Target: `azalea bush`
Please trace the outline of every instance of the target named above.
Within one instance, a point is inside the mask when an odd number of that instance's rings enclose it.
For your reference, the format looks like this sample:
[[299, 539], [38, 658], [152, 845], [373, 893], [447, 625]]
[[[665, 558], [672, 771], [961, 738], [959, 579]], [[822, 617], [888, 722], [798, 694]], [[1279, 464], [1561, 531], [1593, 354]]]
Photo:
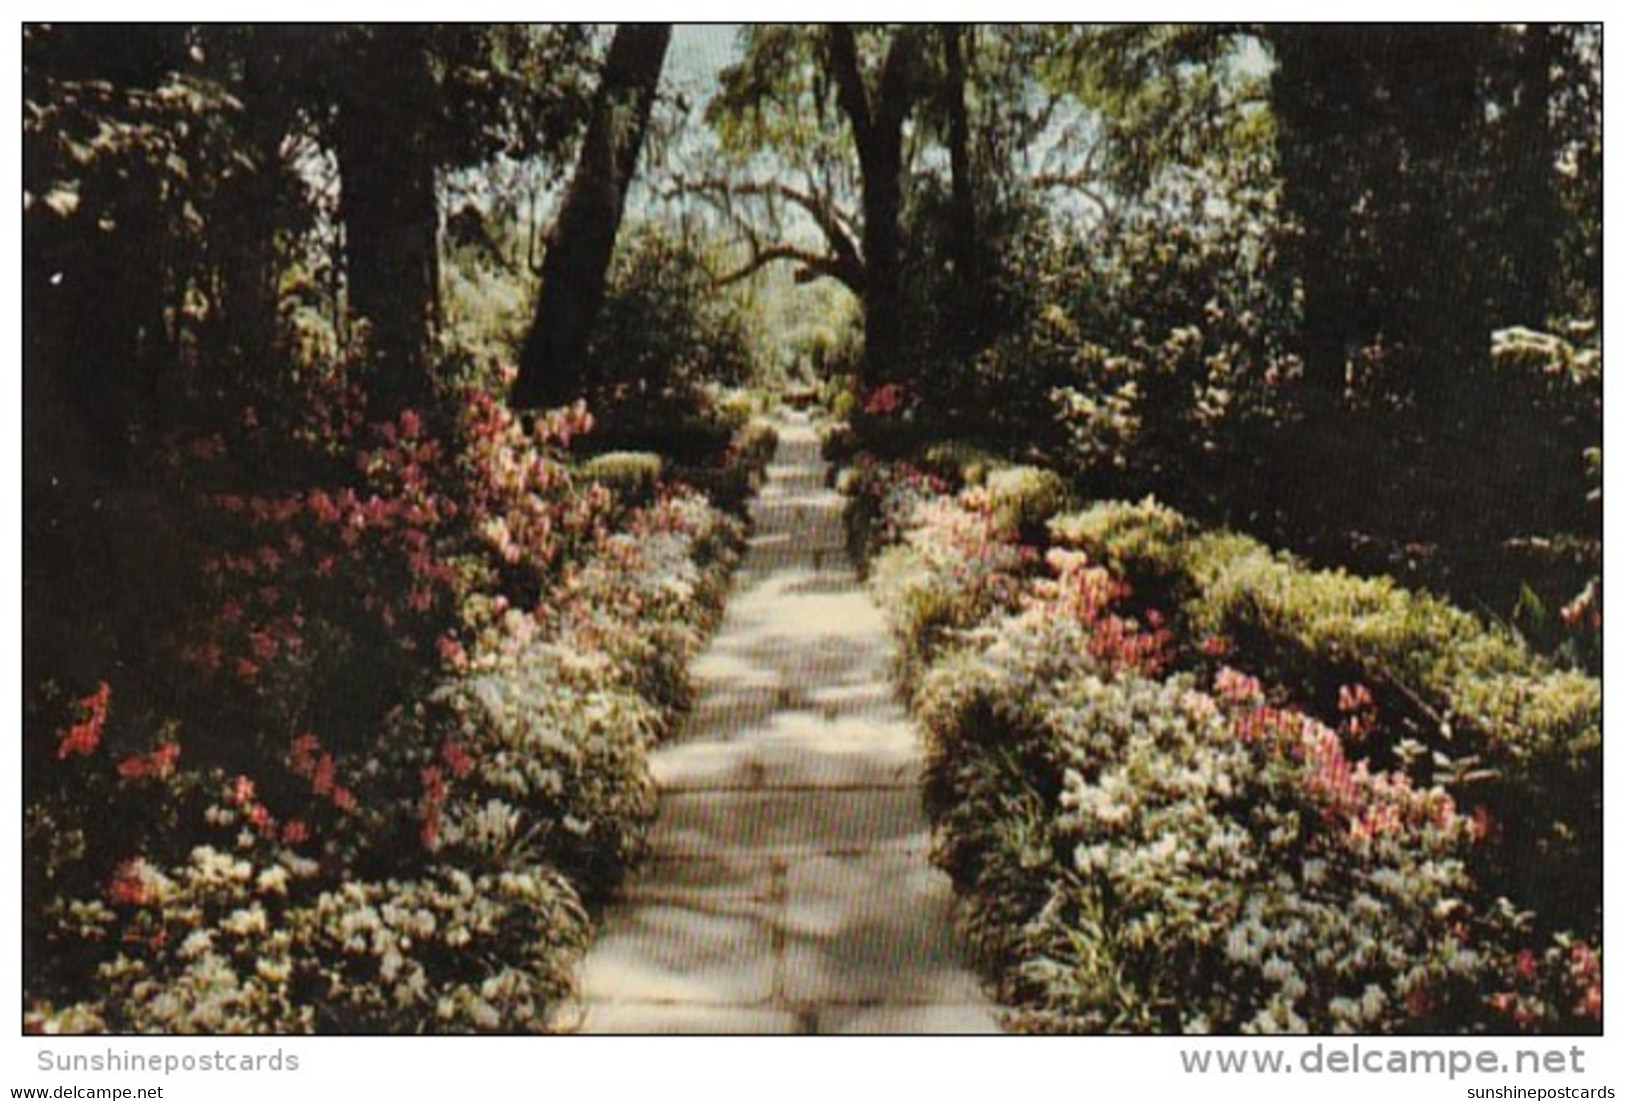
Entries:
[[1502, 890], [1525, 904], [1541, 898], [1541, 917], [1553, 929], [1599, 930], [1600, 886], [1595, 875], [1601, 851], [1600, 771], [1601, 691], [1596, 678], [1551, 665], [1510, 634], [1427, 594], [1403, 590], [1386, 579], [1356, 578], [1338, 571], [1314, 571], [1243, 536], [1202, 530], [1174, 511], [1147, 501], [1138, 505], [1105, 504], [1057, 520], [1056, 535], [1140, 583], [1157, 587], [1172, 597], [1185, 629], [1197, 637], [1232, 640], [1300, 697], [1330, 710], [1336, 685], [1356, 681], [1371, 686], [1385, 719], [1381, 733], [1363, 737], [1362, 753], [1380, 760], [1394, 760], [1406, 738], [1423, 749], [1423, 767], [1450, 784], [1457, 797], [1497, 822], [1518, 821], [1517, 838], [1479, 854], [1481, 869]]
[[[870, 581], [900, 640], [902, 683], [928, 738], [927, 798], [936, 826], [935, 855], [966, 898], [968, 940], [1021, 1028], [1040, 1031], [1317, 1032], [1594, 1031], [1600, 1018], [1600, 956], [1594, 924], [1578, 923], [1532, 867], [1558, 854], [1548, 846], [1537, 859], [1508, 836], [1500, 797], [1546, 789], [1527, 763], [1528, 733], [1492, 761], [1468, 753], [1494, 724], [1474, 704], [1489, 675], [1566, 679], [1446, 605], [1381, 584], [1327, 575], [1311, 597], [1297, 565], [1270, 557], [1204, 588], [1182, 555], [1195, 530], [1169, 509], [1109, 505], [1049, 518], [1059, 494], [1032, 493], [1049, 528], [993, 503], [991, 482], [958, 488], [908, 465], [861, 460], [843, 479], [873, 558]], [[1413, 720], [1433, 706], [1449, 711], [1466, 739], [1453, 759], [1422, 740]], [[1200, 561], [1226, 562], [1241, 541], [1223, 536]], [[1432, 672], [1407, 694], [1393, 684], [1394, 670]], [[1014, 484], [1037, 487], [1046, 480], [1022, 471]], [[1430, 695], [1459, 684], [1462, 698]], [[1542, 707], [1527, 690], [1517, 706]]]
[[[742, 528], [697, 492], [662, 480], [633, 494], [583, 470], [570, 448], [594, 423], [583, 404], [521, 420], [486, 391], [466, 390], [441, 407], [372, 418], [361, 388], [339, 367], [310, 376], [286, 423], [266, 409], [232, 447], [212, 438], [176, 444], [173, 493], [192, 510], [187, 546], [197, 548], [198, 593], [154, 638], [187, 675], [171, 685], [123, 673], [85, 688], [44, 683], [30, 702], [28, 839], [30, 1027], [53, 1031], [535, 1030], [551, 1027], [589, 929], [586, 911], [637, 857], [654, 804], [646, 751], [675, 724], [692, 695], [686, 668], [717, 619]], [[766, 461], [759, 433], [741, 445], [755, 471]]]

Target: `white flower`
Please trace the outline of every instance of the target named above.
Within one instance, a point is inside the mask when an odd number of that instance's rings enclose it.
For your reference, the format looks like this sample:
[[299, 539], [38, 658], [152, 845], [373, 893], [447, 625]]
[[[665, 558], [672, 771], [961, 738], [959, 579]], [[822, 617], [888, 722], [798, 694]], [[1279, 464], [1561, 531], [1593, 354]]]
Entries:
[[284, 895], [290, 878], [287, 869], [281, 866], [273, 866], [261, 872], [256, 881], [257, 888], [260, 892], [269, 894]]

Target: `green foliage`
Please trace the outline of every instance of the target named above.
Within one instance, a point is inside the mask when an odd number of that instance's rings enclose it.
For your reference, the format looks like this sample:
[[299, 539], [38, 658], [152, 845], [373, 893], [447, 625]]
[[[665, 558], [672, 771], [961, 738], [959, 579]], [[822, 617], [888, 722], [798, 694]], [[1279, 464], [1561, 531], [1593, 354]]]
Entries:
[[1180, 594], [1193, 632], [1240, 636], [1290, 652], [1310, 670], [1344, 669], [1372, 682], [1391, 682], [1426, 699], [1438, 714], [1477, 731], [1497, 745], [1506, 766], [1553, 754], [1586, 754], [1600, 743], [1600, 704], [1594, 679], [1552, 668], [1511, 636], [1428, 594], [1406, 591], [1385, 578], [1356, 578], [1340, 571], [1313, 571], [1239, 534], [1198, 532], [1170, 510], [1149, 501], [1139, 505], [1106, 504], [1058, 519], [1052, 528], [1059, 538], [1097, 556], [1131, 578], [1146, 580]]
[[[510, 361], [528, 326], [535, 293], [533, 283], [494, 258], [471, 248], [452, 248], [443, 260], [441, 339], [443, 361], [466, 360], [475, 371], [465, 382], [493, 384], [496, 366]], [[442, 363], [441, 377], [450, 374], [449, 363]]]
[[948, 440], [929, 444], [922, 453], [920, 459], [922, 467], [954, 486], [980, 486], [987, 482], [990, 471], [996, 468], [1001, 461], [999, 457], [975, 443], [959, 440]]
[[683, 391], [707, 382], [737, 387], [750, 380], [753, 358], [745, 320], [733, 297], [714, 288], [707, 273], [712, 267], [707, 247], [651, 222], [625, 232], [614, 259], [606, 300], [596, 321], [583, 376], [596, 388], [611, 391], [621, 388], [649, 395]]
[[1163, 172], [1206, 168], [1267, 149], [1273, 136], [1271, 116], [1261, 103], [1266, 79], [1259, 65], [1260, 43], [1242, 28], [1215, 24], [1144, 24], [1106, 27], [1048, 27], [1038, 33], [1037, 76], [1048, 88], [1073, 93], [1081, 104], [1095, 112], [1104, 131], [1096, 146], [1104, 162], [1102, 174], [1119, 189], [1133, 194], [1151, 187]]
[[759, 473], [763, 471], [776, 452], [779, 441], [778, 432], [771, 422], [758, 418], [753, 418], [745, 423], [734, 437], [733, 450], [736, 462], [748, 469]]

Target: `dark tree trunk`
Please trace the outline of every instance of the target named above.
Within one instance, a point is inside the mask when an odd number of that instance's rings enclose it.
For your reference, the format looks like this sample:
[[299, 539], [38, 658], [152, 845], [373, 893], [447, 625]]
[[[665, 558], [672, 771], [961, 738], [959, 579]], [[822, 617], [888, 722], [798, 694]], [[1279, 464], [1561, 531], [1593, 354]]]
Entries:
[[1562, 214], [1555, 178], [1557, 152], [1551, 117], [1553, 92], [1552, 71], [1558, 61], [1559, 43], [1551, 26], [1533, 22], [1523, 33], [1516, 58], [1516, 98], [1509, 121], [1508, 176], [1509, 232], [1511, 271], [1500, 323], [1543, 327], [1551, 310], [1559, 265]]
[[1479, 238], [1485, 223], [1481, 190], [1486, 180], [1481, 85], [1485, 56], [1485, 34], [1456, 27], [1376, 26], [1341, 28], [1282, 26], [1269, 32], [1277, 57], [1271, 87], [1285, 206], [1300, 228], [1295, 265], [1303, 286], [1302, 338], [1307, 380], [1322, 395], [1340, 395], [1350, 352], [1375, 340], [1404, 351], [1408, 390], [1423, 401], [1448, 398], [1482, 354], [1493, 290], [1489, 259]]
[[[1320, 29], [1284, 26], [1270, 34], [1276, 62], [1271, 78], [1271, 105], [1276, 119], [1284, 204], [1298, 225], [1292, 260], [1302, 286], [1301, 340], [1307, 384], [1324, 398], [1342, 395], [1345, 367], [1360, 311], [1350, 272], [1355, 234], [1351, 215], [1360, 189], [1353, 165], [1360, 127], [1368, 124], [1360, 108], [1369, 100], [1355, 46]], [[1339, 94], [1327, 94], [1329, 84], [1340, 84]]]
[[601, 305], [628, 188], [635, 173], [671, 33], [670, 24], [624, 24], [616, 28], [576, 168], [542, 264], [541, 287], [535, 318], [520, 358], [520, 372], [510, 400], [515, 407], [530, 408], [561, 403], [581, 394], [587, 382], [581, 373], [593, 322]]
[[282, 158], [282, 143], [294, 121], [296, 103], [277, 86], [271, 51], [250, 43], [243, 56], [243, 77], [239, 95], [244, 104], [238, 127], [243, 159], [223, 181], [211, 246], [218, 275], [223, 322], [214, 336], [225, 360], [235, 373], [234, 383], [251, 386], [276, 374], [269, 369], [276, 349], [279, 265], [276, 212], [285, 200], [288, 178]]
[[[120, 181], [101, 173], [84, 182], [81, 209], [111, 214], [107, 228], [91, 234], [76, 219], [55, 217], [38, 208], [24, 218], [24, 355], [25, 440], [49, 446], [60, 430], [33, 426], [61, 424], [57, 418], [74, 418], [86, 446], [75, 456], [58, 451], [52, 458], [102, 479], [119, 480], [129, 476], [133, 442], [153, 426], [155, 399], [174, 357], [165, 322], [166, 307], [180, 274], [172, 263], [162, 195], [163, 177], [157, 165], [138, 164]], [[26, 38], [25, 95], [34, 98], [54, 94], [28, 80], [102, 81], [121, 90], [153, 89], [186, 64], [186, 29], [179, 25], [129, 25], [68, 24], [34, 28]], [[53, 406], [35, 416], [39, 401]]]
[[370, 398], [374, 413], [384, 416], [429, 394], [428, 355], [438, 297], [437, 261], [438, 211], [434, 184], [435, 160], [431, 137], [436, 88], [429, 64], [427, 28], [416, 26], [381, 27], [358, 39], [336, 126], [336, 143], [341, 182], [341, 208], [346, 234], [346, 273], [350, 312], [369, 321], [376, 373]]
[[1487, 353], [1491, 301], [1495, 296], [1495, 262], [1483, 234], [1488, 227], [1482, 78], [1486, 56], [1486, 27], [1428, 26], [1392, 28], [1393, 46], [1379, 54], [1383, 78], [1405, 155], [1394, 223], [1397, 232], [1390, 238], [1387, 294], [1399, 337], [1415, 350], [1410, 389], [1423, 402], [1438, 406], [1439, 414], [1464, 391]]
[[981, 300], [975, 196], [970, 153], [970, 127], [965, 97], [966, 75], [962, 42], [967, 29], [957, 24], [944, 24], [941, 29], [943, 55], [946, 77], [945, 89], [951, 180], [950, 228], [949, 239], [951, 259], [954, 265], [958, 299], [954, 313], [955, 338], [962, 352], [974, 348], [981, 335], [983, 308]]
[[839, 101], [853, 128], [862, 180], [865, 350], [863, 371], [867, 381], [872, 384], [896, 372], [904, 344], [902, 277], [902, 127], [912, 106], [914, 36], [907, 28], [897, 33], [882, 64], [877, 88], [872, 96], [863, 77], [854, 31], [846, 24], [832, 24], [828, 36], [829, 59]]

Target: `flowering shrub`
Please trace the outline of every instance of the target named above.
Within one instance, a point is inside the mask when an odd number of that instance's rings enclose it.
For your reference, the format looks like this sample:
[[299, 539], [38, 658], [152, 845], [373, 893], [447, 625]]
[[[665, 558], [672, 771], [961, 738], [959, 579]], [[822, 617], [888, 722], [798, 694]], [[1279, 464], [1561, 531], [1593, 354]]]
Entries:
[[1345, 768], [1332, 731], [1294, 712], [1278, 712], [1251, 737], [1242, 731], [1257, 704], [1201, 692], [1187, 676], [1156, 683], [1130, 671], [1111, 675], [1085, 655], [1058, 657], [1045, 633], [1016, 629], [980, 653], [967, 652], [929, 676], [920, 695], [948, 867], [968, 890], [984, 949], [1003, 970], [1004, 992], [1024, 1011], [1027, 1027], [1091, 1031], [1384, 1030], [1437, 1028], [1472, 1006], [1485, 963], [1465, 940], [1467, 827], [1442, 791], [1411, 789], [1404, 778]]
[[[589, 929], [581, 897], [599, 897], [637, 853], [654, 805], [646, 755], [690, 697], [687, 667], [717, 617], [742, 528], [695, 491], [658, 483], [640, 508], [582, 473], [567, 447], [593, 423], [580, 404], [523, 421], [484, 393], [464, 393], [457, 416], [405, 412], [371, 424], [359, 392], [337, 373], [317, 376], [286, 433], [251, 426], [237, 457], [218, 439], [177, 449], [177, 491], [201, 498], [202, 618], [172, 640], [191, 677], [177, 700], [107, 682], [43, 693], [30, 712], [29, 931], [31, 958], [29, 1026], [44, 1031], [517, 1031], [549, 1028]], [[763, 462], [761, 434], [745, 441], [744, 462]], [[233, 491], [231, 470], [256, 476], [254, 492]], [[277, 446], [285, 450], [277, 478], [264, 476]]]
[[[904, 646], [903, 680], [928, 741], [927, 800], [936, 823], [936, 856], [968, 900], [970, 945], [1025, 1028], [1050, 1031], [1595, 1031], [1600, 1016], [1598, 943], [1500, 897], [1508, 851], [1500, 841], [1497, 793], [1517, 790], [1465, 761], [1429, 754], [1414, 736], [1415, 699], [1395, 691], [1391, 669], [1391, 633], [1433, 645], [1408, 659], [1457, 678], [1465, 695], [1484, 690], [1483, 665], [1526, 679], [1535, 664], [1456, 613], [1442, 626], [1400, 614], [1385, 628], [1364, 617], [1394, 589], [1326, 575], [1358, 593], [1315, 594], [1341, 621], [1302, 615], [1303, 588], [1268, 559], [1257, 569], [1203, 574], [1233, 612], [1207, 619], [1193, 597], [1165, 621], [1154, 599], [1195, 588], [1180, 548], [1197, 537], [1183, 517], [1162, 508], [1106, 505], [1052, 522], [1056, 543], [1040, 553], [994, 517], [987, 488], [875, 493], [888, 477], [863, 464], [847, 486], [876, 512], [869, 530], [896, 535], [875, 560], [871, 581]], [[1291, 629], [1319, 644], [1294, 654], [1270, 643]], [[1247, 541], [1215, 536], [1207, 561], [1223, 562]], [[1129, 573], [1144, 590], [1134, 594], [1119, 572], [1125, 559], [1145, 564]], [[1231, 663], [1262, 657], [1262, 678]], [[1436, 604], [1406, 595], [1425, 616]]]
[[642, 832], [654, 814], [654, 792], [646, 755], [658, 724], [657, 712], [645, 699], [612, 686], [588, 688], [580, 682], [604, 677], [586, 661], [561, 669], [574, 657], [557, 647], [540, 645], [480, 676], [460, 680], [436, 700], [449, 711], [447, 726], [461, 736], [447, 743], [466, 755], [467, 765], [458, 770], [443, 762], [424, 766], [425, 788], [420, 835], [425, 848], [444, 854], [467, 850], [460, 864], [520, 868], [543, 860], [562, 869], [591, 894], [610, 885], [639, 852]]
[[1524, 906], [1539, 898], [1542, 923], [1550, 930], [1597, 930], [1601, 887], [1596, 875], [1601, 843], [1600, 789], [1601, 697], [1599, 681], [1576, 671], [1554, 668], [1510, 635], [1434, 597], [1401, 589], [1385, 578], [1363, 579], [1332, 571], [1311, 571], [1241, 535], [1200, 532], [1173, 511], [1150, 502], [1139, 505], [1104, 504], [1056, 521], [1056, 537], [1102, 559], [1130, 578], [1175, 596], [1189, 632], [1246, 639], [1249, 653], [1301, 698], [1325, 697], [1324, 687], [1357, 679], [1378, 693], [1383, 735], [1364, 738], [1363, 754], [1392, 757], [1408, 737], [1441, 756], [1440, 774], [1459, 799], [1498, 821], [1516, 818], [1521, 824], [1519, 841], [1485, 848], [1474, 855], [1478, 872]]
[[940, 476], [928, 473], [907, 462], [881, 462], [866, 454], [841, 473], [839, 489], [850, 499], [844, 516], [849, 547], [858, 563], [865, 564], [876, 551], [900, 541], [911, 519], [914, 506], [949, 492], [950, 483]]
[[996, 611], [1013, 607], [1021, 594], [1021, 574], [1032, 564], [1032, 550], [1010, 540], [991, 511], [985, 491], [971, 489], [958, 497], [940, 497], [920, 503], [913, 511], [905, 542], [882, 553], [875, 561], [873, 580], [878, 599], [891, 615], [903, 647], [902, 668], [904, 685], [911, 686], [945, 641], [976, 626]]
[[71, 903], [62, 921], [87, 938], [119, 937], [115, 955], [99, 967], [99, 999], [60, 1007], [37, 1003], [25, 1016], [25, 1028], [39, 1032], [94, 1031], [246, 1033], [332, 1031], [541, 1031], [572, 981], [568, 961], [586, 943], [587, 918], [567, 879], [541, 869], [474, 875], [443, 866], [411, 881], [353, 881], [313, 894], [316, 864], [288, 855], [262, 862], [201, 846], [170, 873], [138, 858], [121, 867], [104, 900]]

